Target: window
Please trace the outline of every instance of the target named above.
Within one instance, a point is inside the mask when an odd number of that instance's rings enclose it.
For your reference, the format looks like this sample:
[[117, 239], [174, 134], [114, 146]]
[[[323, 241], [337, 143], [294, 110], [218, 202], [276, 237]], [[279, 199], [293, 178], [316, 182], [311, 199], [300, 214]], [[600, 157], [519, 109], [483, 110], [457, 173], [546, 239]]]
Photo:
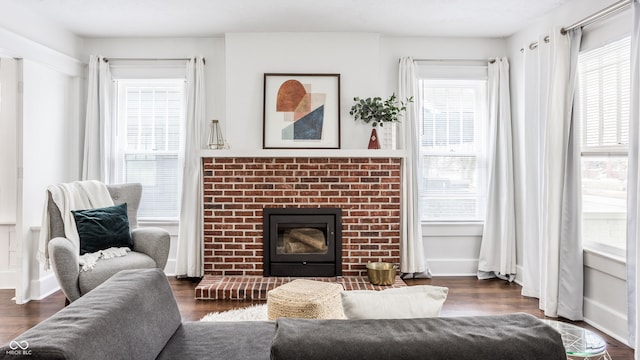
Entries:
[[184, 113], [184, 79], [174, 80], [140, 80], [120, 79], [115, 81], [117, 93], [116, 111], [118, 124], [117, 133], [118, 155], [116, 161], [116, 178], [123, 182], [140, 182], [143, 186], [143, 194], [138, 214], [141, 219], [175, 219], [179, 218], [180, 182], [181, 171], [178, 158], [180, 146], [180, 130]]
[[580, 54], [578, 62], [578, 117], [581, 123], [583, 227], [583, 240], [586, 245], [624, 256], [626, 245], [626, 200], [628, 139], [630, 84], [630, 37], [609, 44]]
[[486, 201], [486, 143], [485, 138], [487, 110], [486, 83], [486, 75], [484, 80], [468, 79], [424, 79], [420, 81], [421, 101], [422, 130], [420, 135], [422, 164], [423, 169], [421, 203], [423, 221], [484, 221]]

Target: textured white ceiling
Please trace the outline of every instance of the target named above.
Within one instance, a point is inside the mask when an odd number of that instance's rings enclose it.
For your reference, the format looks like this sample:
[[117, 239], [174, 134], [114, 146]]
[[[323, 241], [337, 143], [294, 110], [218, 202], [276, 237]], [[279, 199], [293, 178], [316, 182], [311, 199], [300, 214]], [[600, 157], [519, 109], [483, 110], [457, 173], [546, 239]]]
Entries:
[[370, 32], [394, 36], [426, 36], [497, 37], [510, 36], [534, 20], [569, 0], [2, 0], [12, 2], [38, 14], [74, 33], [83, 37], [213, 36], [229, 32]]

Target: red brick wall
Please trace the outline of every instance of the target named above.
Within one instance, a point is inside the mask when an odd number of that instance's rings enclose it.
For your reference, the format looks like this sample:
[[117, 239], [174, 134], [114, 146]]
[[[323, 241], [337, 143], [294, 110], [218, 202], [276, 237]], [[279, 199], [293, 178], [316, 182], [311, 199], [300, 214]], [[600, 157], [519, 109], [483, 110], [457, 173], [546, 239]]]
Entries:
[[266, 207], [337, 207], [342, 209], [343, 230], [342, 235], [343, 276], [365, 275], [367, 261], [384, 261], [399, 263], [400, 250], [401, 158], [305, 158], [203, 158], [204, 194], [204, 265], [206, 275], [262, 275], [262, 209]]

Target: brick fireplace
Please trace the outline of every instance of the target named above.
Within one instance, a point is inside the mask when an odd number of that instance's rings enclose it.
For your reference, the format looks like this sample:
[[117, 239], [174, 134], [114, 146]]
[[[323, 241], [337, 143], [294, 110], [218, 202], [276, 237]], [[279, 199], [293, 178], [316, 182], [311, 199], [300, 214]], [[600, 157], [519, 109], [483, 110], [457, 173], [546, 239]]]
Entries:
[[204, 157], [202, 161], [204, 183], [204, 264], [205, 274], [211, 276], [242, 276], [247, 277], [263, 275], [263, 208], [342, 208], [342, 275], [346, 277], [353, 276], [366, 276], [366, 262], [372, 261], [400, 262], [401, 157], [279, 157], [275, 158], [259, 157]]

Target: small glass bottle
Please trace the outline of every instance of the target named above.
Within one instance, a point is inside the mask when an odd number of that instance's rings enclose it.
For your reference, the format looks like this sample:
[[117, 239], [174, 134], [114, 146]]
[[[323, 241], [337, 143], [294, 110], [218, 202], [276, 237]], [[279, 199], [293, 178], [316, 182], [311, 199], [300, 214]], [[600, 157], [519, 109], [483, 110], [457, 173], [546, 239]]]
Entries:
[[208, 139], [208, 145], [209, 149], [224, 149], [225, 145], [224, 139], [220, 128], [218, 120], [211, 120]]

